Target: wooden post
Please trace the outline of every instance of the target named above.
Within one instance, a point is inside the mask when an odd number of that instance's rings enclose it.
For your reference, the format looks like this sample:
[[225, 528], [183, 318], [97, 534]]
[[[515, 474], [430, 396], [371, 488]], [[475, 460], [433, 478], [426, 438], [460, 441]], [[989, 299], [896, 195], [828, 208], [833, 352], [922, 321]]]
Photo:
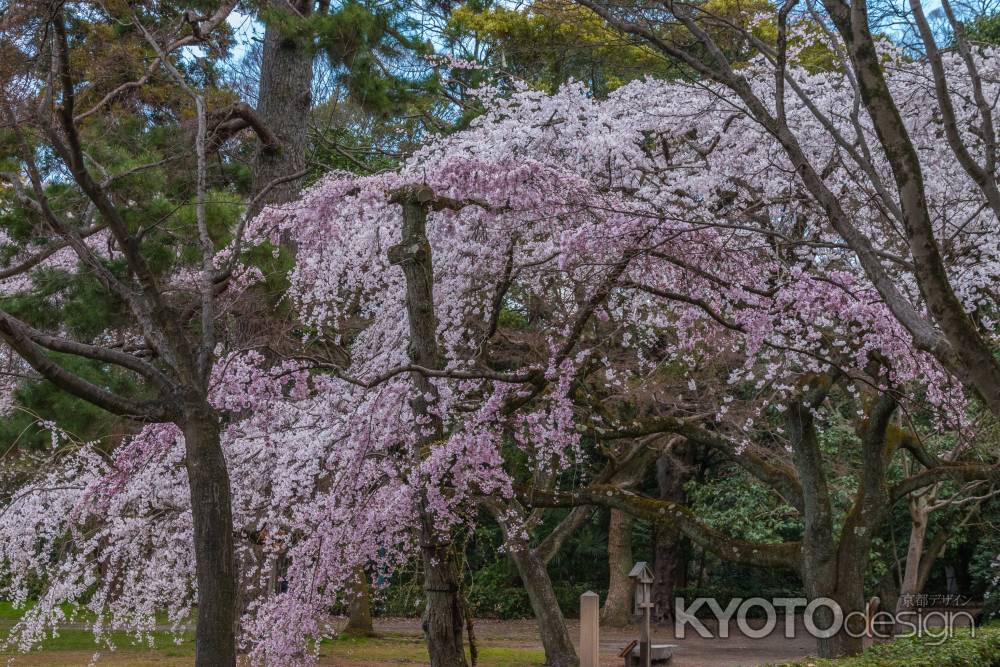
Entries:
[[596, 593], [589, 591], [581, 595], [580, 602], [581, 635], [580, 648], [580, 667], [599, 667], [599, 597]]
[[650, 620], [651, 605], [646, 604], [643, 609], [643, 618], [640, 639], [640, 667], [651, 667], [651, 653]]

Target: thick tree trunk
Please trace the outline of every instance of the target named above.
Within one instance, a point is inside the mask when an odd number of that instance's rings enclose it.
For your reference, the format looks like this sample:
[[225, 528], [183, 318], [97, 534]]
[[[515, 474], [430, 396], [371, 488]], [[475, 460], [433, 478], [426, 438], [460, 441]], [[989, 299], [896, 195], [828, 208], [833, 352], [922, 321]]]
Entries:
[[202, 404], [187, 407], [183, 426], [193, 519], [198, 599], [196, 638], [196, 667], [236, 667], [236, 568], [235, 564], [229, 476], [221, 446], [217, 417], [209, 406]]
[[609, 587], [602, 614], [602, 620], [605, 625], [621, 627], [629, 624], [632, 615], [633, 597], [633, 587], [628, 575], [633, 565], [632, 538], [634, 518], [620, 510], [612, 509], [610, 513], [608, 540]]
[[[800, 570], [807, 598], [811, 601], [825, 597], [839, 605], [844, 617], [864, 610], [863, 576], [867, 568], [871, 533], [886, 502], [884, 479], [884, 434], [891, 408], [886, 414], [883, 402], [876, 403], [880, 411], [872, 414], [864, 436], [865, 468], [855, 505], [846, 517], [838, 541], [834, 535], [832, 507], [812, 410], [824, 399], [828, 387], [822, 386], [807, 395], [807, 400], [795, 403], [788, 411], [788, 432], [793, 448], [793, 460], [802, 486], [804, 529]], [[857, 617], [851, 618], [852, 637], [843, 626], [832, 637], [816, 637], [820, 657], [838, 657], [857, 654], [863, 650], [862, 630], [864, 623]], [[813, 616], [816, 627], [822, 630], [834, 626], [834, 611], [826, 606], [819, 606]]]
[[[281, 146], [277, 151], [261, 146], [255, 158], [252, 174], [252, 191], [256, 194], [277, 179], [298, 173], [304, 169], [312, 83], [314, 53], [308, 40], [301, 36], [293, 37], [282, 33], [275, 21], [270, 21], [265, 28], [256, 114], [267, 128], [279, 139]], [[257, 203], [258, 212], [265, 204], [284, 203], [295, 199], [302, 183], [302, 177], [273, 186]], [[291, 6], [303, 17], [310, 13], [312, 3], [301, 0], [293, 0], [290, 7], [274, 2], [269, 11], [292, 13]]]
[[[817, 638], [819, 657], [836, 658], [861, 654], [864, 648], [863, 623], [857, 614], [865, 610], [863, 591], [862, 573], [858, 572], [855, 578], [847, 582], [839, 582], [843, 585], [828, 596], [840, 605], [845, 622], [841, 630], [830, 638]], [[821, 628], [829, 627], [832, 619], [817, 613], [817, 625]]]
[[[394, 194], [394, 200], [401, 205], [403, 213], [402, 243], [389, 249], [389, 261], [402, 267], [406, 282], [406, 303], [410, 340], [408, 350], [412, 364], [433, 369], [441, 368], [441, 356], [436, 338], [436, 319], [434, 310], [432, 250], [426, 235], [427, 206], [434, 194], [425, 188], [409, 187], [401, 189]], [[460, 576], [449, 535], [441, 533], [435, 525], [434, 515], [423, 500], [421, 506], [421, 545], [423, 560], [424, 584], [427, 601], [423, 618], [423, 625], [432, 667], [467, 667], [463, 644], [464, 616], [460, 590]], [[422, 426], [418, 426], [418, 451], [445, 437], [440, 416], [430, 407], [438, 398], [437, 387], [418, 371], [410, 375], [413, 388], [410, 405], [414, 415]]]
[[[653, 562], [654, 582], [652, 588], [652, 600], [654, 604], [652, 617], [655, 622], [672, 622], [674, 618], [675, 587], [685, 585], [686, 572], [687, 566], [684, 547], [684, 537], [678, 529], [660, 524], [654, 527], [654, 547]], [[690, 477], [693, 463], [694, 448], [691, 443], [686, 443], [674, 454], [665, 452], [657, 461], [657, 481], [660, 499], [684, 505], [688, 502], [683, 487]]]
[[[820, 598], [830, 599], [839, 606], [845, 618], [853, 612], [860, 612], [864, 611], [863, 586], [863, 574], [866, 564], [867, 563], [842, 563], [839, 568], [832, 563], [827, 563], [822, 566], [803, 570], [803, 582], [807, 599], [811, 602]], [[831, 658], [855, 655], [863, 650], [863, 640], [860, 634], [863, 624], [857, 616], [852, 621], [852, 634], [860, 636], [850, 637], [843, 625], [839, 632], [830, 637], [816, 637], [818, 655], [824, 658]], [[834, 624], [834, 612], [826, 605], [817, 607], [812, 617], [813, 622], [820, 631], [829, 628]]]
[[348, 608], [348, 622], [343, 632], [345, 634], [355, 636], [375, 636], [371, 608], [371, 589], [367, 575], [363, 569], [359, 568], [352, 586]]
[[[863, 638], [859, 637], [851, 637], [843, 630], [830, 638], [818, 638], [817, 641], [819, 657], [826, 658], [837, 658], [856, 655], [860, 654], [863, 650]], [[855, 611], [864, 611], [860, 609]], [[826, 623], [825, 619], [822, 623]]]
[[536, 553], [524, 544], [525, 548], [512, 548], [509, 552], [527, 592], [538, 627], [540, 636], [545, 653], [546, 663], [549, 667], [575, 667], [580, 663], [568, 631], [545, 565]]
[[674, 619], [674, 607], [677, 587], [685, 586], [687, 565], [684, 547], [684, 539], [680, 531], [664, 526], [656, 526], [654, 532], [654, 559], [653, 563], [654, 581], [652, 588], [653, 604], [653, 620], [658, 623], [672, 623]]
[[424, 588], [427, 600], [422, 619], [422, 627], [427, 643], [431, 667], [467, 667], [463, 644], [464, 616], [460, 596], [460, 573], [456, 565], [451, 543], [435, 528], [432, 514], [425, 512], [422, 517], [421, 542], [424, 577]]

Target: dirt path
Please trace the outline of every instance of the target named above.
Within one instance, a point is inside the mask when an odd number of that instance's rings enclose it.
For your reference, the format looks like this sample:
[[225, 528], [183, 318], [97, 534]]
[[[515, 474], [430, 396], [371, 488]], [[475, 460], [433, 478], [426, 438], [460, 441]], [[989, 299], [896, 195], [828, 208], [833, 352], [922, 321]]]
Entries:
[[[799, 659], [815, 651], [815, 641], [804, 634], [800, 625], [794, 639], [783, 638], [781, 631], [783, 624], [779, 623], [778, 629], [770, 636], [762, 639], [750, 639], [736, 630], [727, 638], [704, 639], [689, 630], [684, 639], [674, 639], [673, 627], [653, 627], [654, 643], [678, 645], [670, 667], [722, 667], [751, 666]], [[541, 649], [534, 620], [497, 621], [477, 619], [475, 626], [476, 637], [482, 644]], [[617, 629], [602, 628], [600, 637], [601, 667], [620, 667], [624, 661], [617, 656], [621, 648], [639, 636], [638, 626]], [[418, 639], [420, 635], [419, 619], [389, 618], [375, 621], [376, 631], [394, 636]], [[577, 644], [580, 634], [578, 620], [568, 620], [569, 632]], [[388, 667], [389, 663], [376, 663], [363, 667]]]

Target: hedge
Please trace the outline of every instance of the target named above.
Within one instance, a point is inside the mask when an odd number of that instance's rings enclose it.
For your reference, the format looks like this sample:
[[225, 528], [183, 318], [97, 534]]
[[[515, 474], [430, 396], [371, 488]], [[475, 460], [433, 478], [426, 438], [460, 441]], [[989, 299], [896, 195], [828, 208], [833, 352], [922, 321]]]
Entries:
[[974, 637], [968, 629], [956, 630], [954, 636], [935, 646], [933, 639], [926, 637], [901, 638], [891, 642], [872, 646], [860, 656], [837, 659], [807, 659], [803, 661], [769, 666], [774, 667], [1000, 667], [1000, 624], [995, 623], [985, 627], [975, 628]]

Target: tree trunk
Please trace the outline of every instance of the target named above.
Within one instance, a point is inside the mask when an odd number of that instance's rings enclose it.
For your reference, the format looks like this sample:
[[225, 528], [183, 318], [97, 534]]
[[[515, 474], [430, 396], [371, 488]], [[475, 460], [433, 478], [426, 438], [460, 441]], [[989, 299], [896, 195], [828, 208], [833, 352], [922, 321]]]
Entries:
[[[895, 609], [897, 614], [903, 611], [913, 595], [919, 593], [921, 586], [920, 575], [930, 511], [926, 498], [922, 494], [910, 498], [909, 506], [912, 523], [900, 592]], [[902, 632], [906, 626], [897, 625], [897, 631]]]
[[433, 516], [425, 511], [422, 517], [421, 540], [424, 577], [424, 588], [427, 600], [422, 619], [422, 627], [427, 643], [431, 667], [468, 667], [463, 646], [464, 616], [460, 598], [460, 574], [451, 551], [451, 543], [442, 536], [435, 526]]
[[[863, 639], [860, 637], [851, 637], [842, 630], [834, 636], [827, 638], [818, 638], [817, 641], [819, 658], [837, 658], [861, 654], [863, 650]], [[820, 626], [825, 628], [825, 619]], [[821, 616], [817, 612], [816, 619]]]
[[[389, 261], [402, 267], [406, 283], [406, 304], [410, 339], [408, 350], [411, 361], [415, 365], [433, 369], [441, 368], [441, 356], [436, 338], [437, 332], [433, 295], [433, 271], [432, 250], [426, 235], [427, 206], [434, 194], [425, 188], [408, 186], [394, 193], [394, 200], [401, 205], [403, 213], [401, 243], [389, 249]], [[435, 526], [435, 518], [423, 498], [420, 509], [424, 585], [427, 601], [423, 619], [423, 625], [432, 667], [467, 667], [463, 644], [464, 616], [460, 593], [460, 576], [449, 535], [441, 533]], [[437, 387], [420, 372], [411, 372], [410, 377], [413, 387], [410, 402], [411, 409], [417, 420], [417, 453], [444, 438], [444, 430], [440, 416], [430, 407], [438, 398]]]
[[[802, 488], [804, 528], [800, 571], [807, 598], [811, 601], [826, 597], [839, 605], [845, 619], [853, 612], [864, 611], [863, 579], [867, 566], [872, 528], [877, 523], [875, 507], [885, 504], [884, 476], [884, 430], [888, 417], [880, 411], [881, 420], [872, 416], [864, 437], [865, 468], [854, 506], [846, 517], [838, 539], [834, 535], [833, 516], [825, 470], [812, 411], [825, 397], [827, 389], [822, 386], [809, 395], [807, 401], [797, 401], [788, 411], [788, 430], [793, 449], [793, 460]], [[861, 631], [864, 624], [856, 615], [851, 620], [854, 637], [848, 634], [843, 626], [832, 637], [816, 637], [820, 657], [838, 657], [857, 654], [863, 650]], [[817, 608], [812, 618], [820, 631], [834, 626], [834, 610], [824, 605]]]
[[[818, 568], [811, 571], [815, 573], [822, 571], [827, 572], [820, 581], [813, 577], [803, 581], [807, 596], [810, 602], [818, 598], [827, 598], [839, 605], [845, 619], [854, 612], [864, 612], [863, 585], [864, 566], [859, 568], [856, 563], [847, 563], [837, 571], [832, 568]], [[831, 637], [816, 637], [818, 656], [825, 658], [834, 658], [860, 654], [863, 649], [863, 638], [859, 635], [864, 623], [856, 613], [852, 621], [852, 634], [857, 635], [853, 637], [846, 632], [846, 626], [841, 626], [840, 631]], [[830, 627], [834, 621], [833, 611], [825, 606], [819, 606], [812, 617], [817, 629], [824, 630]], [[836, 587], [831, 586], [831, 582], [836, 582]]]
[[654, 581], [652, 586], [653, 620], [658, 623], [672, 623], [674, 619], [675, 589], [686, 585], [686, 561], [683, 536], [679, 531], [661, 525], [654, 528], [654, 558], [653, 563]]
[[511, 548], [509, 552], [527, 592], [538, 627], [540, 636], [545, 653], [546, 663], [549, 667], [577, 667], [579, 660], [568, 631], [545, 565], [535, 552], [525, 545], [520, 545], [524, 548]]
[[[308, 40], [300, 36], [294, 37], [283, 34], [275, 21], [270, 21], [265, 28], [256, 114], [267, 128], [279, 139], [281, 146], [277, 151], [260, 146], [254, 161], [252, 176], [252, 192], [259, 193], [270, 183], [276, 179], [298, 173], [304, 169], [313, 73], [313, 50]], [[293, 200], [297, 195], [302, 183], [302, 177], [273, 186], [258, 202], [253, 216], [266, 204], [283, 203]], [[294, 0], [290, 4], [303, 17], [310, 13], [312, 3], [301, 0]], [[269, 11], [292, 14], [291, 8], [274, 2]]]
[[619, 627], [628, 625], [631, 619], [633, 602], [633, 587], [628, 575], [633, 565], [632, 540], [634, 518], [621, 510], [611, 509], [608, 536], [609, 589], [602, 612], [602, 620], [605, 625]]
[[[932, 506], [937, 497], [936, 491], [909, 497], [909, 509], [911, 517], [911, 530], [903, 578], [898, 599], [893, 607], [898, 614], [906, 609], [913, 596], [923, 591], [935, 563], [943, 554], [951, 534], [962, 527], [978, 512], [979, 506], [978, 502], [968, 508], [961, 520], [956, 519], [941, 526], [931, 539], [927, 539], [930, 517], [934, 509]], [[906, 626], [898, 625], [897, 630], [903, 631]]]
[[[578, 667], [579, 660], [567, 628], [547, 570], [547, 563], [558, 551], [564, 543], [592, 513], [592, 508], [576, 508], [535, 548], [530, 548], [529, 537], [519, 528], [531, 522], [525, 520], [523, 509], [516, 501], [502, 509], [498, 502], [491, 498], [483, 503], [503, 532], [508, 553], [518, 572], [529, 598], [549, 667]], [[518, 530], [509, 530], [508, 518], [513, 515], [517, 517], [516, 523]]]
[[[674, 622], [675, 587], [685, 585], [687, 564], [685, 555], [683, 535], [675, 528], [660, 524], [654, 527], [654, 537], [652, 601], [654, 605], [652, 619], [656, 622]], [[676, 454], [666, 453], [657, 459], [657, 481], [660, 499], [685, 505], [687, 501], [684, 486], [690, 477], [694, 458], [694, 446], [686, 442]]]
[[550, 667], [578, 667], [579, 661], [568, 631], [547, 570], [547, 559], [552, 557], [566, 537], [574, 531], [588, 515], [589, 511], [573, 513], [564, 520], [552, 535], [534, 550], [530, 547], [527, 536], [519, 529], [515, 531], [508, 530], [508, 523], [503, 519], [512, 513], [521, 515], [516, 523], [519, 527], [525, 524], [523, 514], [516, 505], [503, 511], [498, 503], [490, 499], [483, 503], [503, 531], [509, 554], [518, 572], [529, 598], [536, 621], [546, 657], [546, 664]]
[[371, 609], [371, 589], [367, 575], [362, 568], [358, 568], [352, 588], [348, 608], [348, 622], [343, 632], [345, 635], [370, 637], [375, 635]]
[[[843, 625], [837, 634], [828, 638], [817, 638], [820, 657], [837, 657], [861, 654], [867, 629], [865, 622], [864, 578], [870, 558], [872, 537], [885, 517], [889, 501], [886, 479], [887, 453], [886, 434], [897, 405], [892, 395], [884, 394], [872, 402], [861, 431], [863, 462], [859, 487], [853, 506], [846, 515], [836, 543], [828, 527], [829, 516], [822, 516], [822, 522], [813, 521], [815, 528], [810, 530], [810, 516], [806, 516], [806, 532], [803, 545], [801, 570], [807, 594], [809, 598], [826, 597], [838, 604], [843, 615]], [[810, 470], [811, 462], [817, 451], [814, 425], [810, 420], [803, 434], [801, 452], [797, 447], [797, 465], [802, 479], [806, 510], [810, 507], [809, 495], [821, 487], [824, 498], [821, 507], [822, 513], [828, 513], [830, 509], [825, 483], [820, 487], [816, 482], [822, 478], [822, 470], [817, 468], [809, 484], [803, 470]], [[818, 628], [829, 627], [831, 613], [819, 614]], [[797, 422], [804, 424], [802, 412], [798, 410]], [[821, 607], [826, 613], [831, 610]]]
[[186, 462], [191, 498], [198, 593], [196, 640], [196, 667], [236, 667], [236, 579], [229, 477], [220, 441], [219, 426], [216, 416], [209, 406], [200, 404], [188, 407], [184, 427]]

